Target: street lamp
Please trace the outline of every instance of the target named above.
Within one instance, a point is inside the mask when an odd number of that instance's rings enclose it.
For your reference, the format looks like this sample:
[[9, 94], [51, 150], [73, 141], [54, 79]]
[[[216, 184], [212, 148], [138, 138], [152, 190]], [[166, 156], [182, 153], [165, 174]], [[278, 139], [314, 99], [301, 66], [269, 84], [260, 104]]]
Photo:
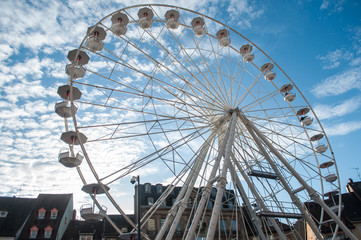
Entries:
[[138, 174], [137, 176], [133, 176], [131, 180], [129, 181], [133, 184], [135, 184], [137, 181], [137, 199], [136, 197], [137, 205], [137, 214], [138, 230], [138, 239], [140, 240], [141, 238], [141, 232], [140, 215], [141, 217], [140, 210], [140, 200], [139, 196], [140, 190], [140, 179]]

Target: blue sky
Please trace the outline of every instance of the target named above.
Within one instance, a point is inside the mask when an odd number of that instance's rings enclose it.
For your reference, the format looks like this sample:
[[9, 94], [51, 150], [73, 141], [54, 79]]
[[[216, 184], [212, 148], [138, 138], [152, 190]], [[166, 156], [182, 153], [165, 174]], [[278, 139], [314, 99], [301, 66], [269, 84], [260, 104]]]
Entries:
[[[146, 2], [137, 1], [39, 1], [3, 0], [0, 4], [2, 11], [0, 18], [1, 31], [0, 50], [0, 137], [1, 143], [0, 167], [1, 196], [35, 197], [40, 193], [74, 193], [77, 204], [86, 202], [87, 196], [80, 191], [82, 185], [75, 171], [66, 169], [57, 162], [57, 154], [63, 145], [59, 138], [64, 128], [64, 122], [53, 112], [54, 104], [58, 98], [56, 91], [58, 86], [65, 83], [67, 79], [64, 69], [67, 62], [66, 56], [68, 51], [78, 47], [85, 35], [87, 28], [108, 14], [123, 7]], [[329, 138], [338, 165], [342, 190], [349, 178], [360, 180], [356, 168], [360, 168], [361, 100], [361, 19], [359, 15], [361, 11], [361, 3], [357, 1], [336, 0], [313, 1], [309, 0], [289, 1], [253, 1], [241, 0], [235, 1], [203, 0], [195, 1], [182, 0], [165, 2], [198, 11], [214, 18], [238, 31], [256, 44], [277, 62], [296, 84], [315, 111]]]

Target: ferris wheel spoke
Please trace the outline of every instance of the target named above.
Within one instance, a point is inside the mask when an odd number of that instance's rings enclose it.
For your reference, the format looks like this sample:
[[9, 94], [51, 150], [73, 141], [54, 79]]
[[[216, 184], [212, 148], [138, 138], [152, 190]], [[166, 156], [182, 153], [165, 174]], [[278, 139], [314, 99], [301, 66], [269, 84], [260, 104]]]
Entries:
[[[208, 89], [209, 94], [210, 93], [215, 94], [215, 97], [221, 100], [224, 99], [224, 96], [219, 95], [219, 91], [218, 90], [214, 88], [213, 84], [210, 84], [207, 77], [204, 75], [202, 70], [200, 70], [198, 66], [189, 53], [188, 53], [186, 48], [179, 42], [177, 38], [176, 39], [174, 35], [171, 31], [171, 34], [174, 38], [178, 46], [179, 47], [186, 58], [185, 60], [189, 63], [198, 70], [202, 77], [205, 81], [208, 87], [208, 88], [204, 85], [202, 81], [199, 81], [197, 78], [197, 83], [202, 84], [200, 85], [206, 88], [204, 89]], [[191, 38], [196, 47], [193, 52], [198, 52], [202, 57], [202, 53], [198, 47], [198, 43], [199, 44], [193, 36], [193, 35], [187, 27], [185, 30]], [[206, 62], [205, 63], [203, 57], [202, 59], [202, 65], [208, 66]], [[216, 82], [213, 75], [212, 76], [212, 80], [213, 79], [215, 84], [217, 84], [217, 80]], [[182, 15], [180, 16], [184, 23], [185, 22]], [[208, 67], [208, 71], [211, 72], [209, 68]]]
[[[267, 137], [267, 134], [274, 134], [274, 135], [282, 137], [282, 139], [284, 139], [291, 142], [290, 143], [289, 145], [282, 146], [278, 144], [276, 144], [285, 149], [286, 149], [290, 146], [296, 144], [297, 144], [298, 147], [302, 147], [307, 149], [313, 153], [313, 148], [312, 148], [305, 143], [305, 142], [309, 142], [309, 139], [299, 137], [294, 135], [292, 136], [290, 136], [282, 134], [278, 131], [276, 132], [273, 130], [264, 126], [260, 125], [255, 122], [253, 123], [262, 129], [266, 132], [265, 136]], [[275, 142], [271, 139], [275, 144], [277, 143]], [[301, 132], [300, 134], [302, 134]], [[269, 137], [268, 139], [270, 139]]]
[[[172, 54], [162, 46], [162, 44], [158, 42], [157, 38], [153, 36], [150, 32], [147, 32], [150, 37], [152, 37], [155, 42], [158, 43], [158, 44], [166, 54], [167, 57], [172, 56], [172, 59], [176, 59]], [[195, 75], [193, 73], [189, 72], [188, 68], [186, 68], [178, 59], [177, 62], [177, 63], [181, 64], [184, 70], [185, 70], [192, 75], [191, 76], [195, 79], [197, 79]], [[164, 65], [161, 66], [163, 67], [170, 71], [174, 74], [180, 79], [185, 79], [180, 71], [181, 76], [176, 74]], [[198, 91], [202, 93], [205, 97], [207, 95], [201, 90], [193, 85], [190, 86], [193, 86], [189, 89], [195, 93], [193, 90], [193, 88]], [[148, 57], [152, 59], [152, 61], [156, 61], [158, 65], [159, 64], [160, 64], [159, 62], [152, 58], [147, 54], [143, 52], [143, 54], [147, 55]], [[198, 80], [195, 82], [200, 83], [202, 82]], [[188, 81], [184, 81], [188, 84], [191, 83]], [[198, 71], [201, 73], [202, 73], [202, 71]], [[176, 67], [174, 64], [172, 65]], [[195, 65], [194, 61], [193, 64]], [[170, 62], [173, 63], [173, 61]], [[172, 80], [172, 78], [169, 79]]]
[[[184, 94], [190, 98], [188, 99], [199, 99], [201, 103], [205, 101], [205, 99], [199, 98], [195, 95], [183, 90], [183, 89], [173, 84], [173, 85], [157, 78], [151, 75], [145, 73], [140, 70], [138, 70], [131, 66], [128, 66], [127, 63], [121, 63], [114, 61], [116, 60], [109, 59], [107, 60], [113, 61], [134, 71], [138, 73], [140, 73], [146, 77], [151, 81], [151, 80], [156, 83], [158, 83], [158, 86], [162, 88], [169, 94], [174, 95], [175, 98], [174, 91], [177, 92]], [[88, 70], [88, 71], [105, 78], [106, 79], [110, 80], [110, 81], [119, 83], [121, 86], [129, 88], [134, 91], [140, 93], [144, 93], [144, 90], [138, 89], [134, 86], [130, 85], [126, 85], [112, 79], [110, 79], [104, 76], [90, 70]], [[193, 86], [189, 89], [194, 89], [198, 91], [198, 92], [202, 92], [203, 91], [199, 89], [192, 85]], [[216, 103], [212, 101], [212, 105], [211, 103], [206, 101], [211, 106]], [[165, 87], [169, 87], [172, 89], [170, 90], [169, 90]], [[103, 55], [103, 57], [107, 58], [107, 57]], [[171, 81], [173, 79], [169, 77]]]
[[[225, 64], [228, 60], [225, 60], [224, 63], [220, 63], [220, 59], [218, 58], [219, 54], [215, 50], [211, 36], [206, 35], [208, 36], [208, 41], [211, 48], [210, 49], [210, 55], [214, 55], [213, 56], [215, 62], [214, 64], [217, 72], [216, 73], [218, 77], [218, 80], [216, 80], [214, 75], [212, 74], [211, 74], [214, 81], [219, 89], [224, 90], [224, 92], [222, 92], [223, 98], [224, 96], [226, 106], [231, 106], [231, 104], [230, 99], [227, 98], [228, 94], [227, 89], [232, 89], [232, 85], [228, 86], [226, 86], [225, 82], [223, 79], [223, 74], [228, 74], [221, 70], [223, 64]], [[207, 64], [207, 60], [211, 57], [205, 58], [202, 53], [201, 55], [202, 59], [202, 63], [206, 65], [207, 69], [211, 72], [211, 67]], [[230, 80], [230, 75], [226, 78]], [[230, 59], [226, 57], [222, 59]], [[232, 83], [232, 80], [228, 82]], [[229, 67], [229, 71], [231, 70]], [[222, 57], [224, 56], [219, 56]]]
[[[149, 164], [158, 159], [162, 159], [162, 157], [167, 155], [168, 154], [187, 144], [187, 141], [191, 141], [195, 140], [205, 133], [201, 133], [197, 132], [198, 133], [192, 133], [181, 139], [179, 139], [165, 146], [154, 152], [153, 152], [146, 156], [118, 170], [114, 171], [110, 174], [101, 178], [102, 181], [111, 177], [114, 177], [115, 173], [119, 175], [107, 184], [109, 184], [122, 178], [125, 176], [127, 176], [133, 172]], [[183, 161], [182, 165], [190, 165], [190, 162], [184, 161]]]
[[[147, 94], [143, 93], [135, 93], [118, 90], [113, 90], [113, 92], [118, 92], [127, 96], [141, 97], [151, 99], [155, 99], [160, 101], [166, 104], [176, 108], [179, 110], [183, 109], [176, 106], [180, 105], [178, 104], [186, 104], [193, 109], [200, 109], [198, 108], [199, 106], [197, 105], [193, 105], [188, 103], [184, 103], [183, 99], [181, 103], [179, 103], [178, 100], [171, 100], [163, 98], [159, 98], [155, 96], [151, 96]], [[129, 107], [128, 106], [124, 106], [123, 108], [108, 105], [101, 104], [89, 103], [82, 101], [78, 101], [78, 103], [90, 104], [95, 106], [112, 108], [115, 109], [124, 110], [128, 110]], [[76, 82], [82, 85], [86, 85], [98, 89], [111, 90], [104, 87], [87, 84]], [[130, 110], [134, 112], [138, 112], [151, 115], [154, 113], [144, 111], [144, 109], [139, 110], [132, 108], [134, 109], [129, 109]], [[187, 112], [187, 114], [192, 114], [192, 112]]]

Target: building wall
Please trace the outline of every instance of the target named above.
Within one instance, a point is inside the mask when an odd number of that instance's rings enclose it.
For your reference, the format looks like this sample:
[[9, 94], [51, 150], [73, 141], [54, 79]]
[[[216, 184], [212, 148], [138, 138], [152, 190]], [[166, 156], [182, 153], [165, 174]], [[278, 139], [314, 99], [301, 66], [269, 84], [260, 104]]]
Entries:
[[[153, 216], [151, 221], [142, 228], [142, 231], [146, 231], [152, 240], [161, 228], [161, 222], [166, 218], [173, 203], [181, 190], [181, 187], [176, 187], [168, 196], [165, 202], [165, 206], [160, 206]], [[143, 215], [150, 207], [148, 199], [152, 197], [154, 204], [166, 189], [166, 186], [162, 186], [159, 184], [153, 185], [146, 183], [144, 185], [140, 184], [139, 189], [139, 200], [141, 207], [141, 215]], [[225, 190], [223, 202], [232, 202], [232, 207], [225, 205], [222, 209], [222, 215], [226, 222], [227, 232], [221, 234], [232, 234], [235, 238], [237, 233], [231, 233], [231, 225], [232, 218], [235, 219], [233, 206], [235, 206], [234, 193], [232, 190]], [[189, 216], [191, 213], [191, 206], [188, 206], [183, 213], [184, 217], [181, 218], [180, 223], [180, 230], [176, 232], [173, 238], [174, 240], [181, 239], [188, 224]], [[246, 239], [246, 233], [243, 223], [240, 219], [244, 220], [242, 216], [238, 216], [238, 229], [243, 229], [238, 231], [238, 239]], [[205, 229], [208, 227], [213, 209], [209, 207], [203, 220]], [[198, 189], [195, 188], [190, 197], [192, 204], [193, 204], [199, 201], [200, 195], [197, 195]], [[135, 188], [135, 217], [137, 220], [137, 195], [138, 185]], [[206, 237], [206, 231], [202, 231], [202, 236]], [[215, 196], [215, 192], [212, 191], [211, 198]], [[217, 229], [216, 235], [218, 238], [218, 231]]]
[[63, 216], [61, 220], [61, 222], [59, 226], [57, 235], [57, 239], [62, 239], [63, 236], [69, 224], [72, 219], [73, 213], [73, 197], [72, 195], [70, 200], [71, 201], [69, 201]]

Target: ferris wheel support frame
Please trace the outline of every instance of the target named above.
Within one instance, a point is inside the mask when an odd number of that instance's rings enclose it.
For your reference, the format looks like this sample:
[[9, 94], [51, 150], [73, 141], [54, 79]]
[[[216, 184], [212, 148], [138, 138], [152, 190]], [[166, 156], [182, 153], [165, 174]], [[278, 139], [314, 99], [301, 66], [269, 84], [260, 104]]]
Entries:
[[[167, 235], [168, 236], [170, 232], [173, 237], [174, 231], [175, 231], [181, 216], [184, 210], [176, 209], [178, 207], [178, 203], [182, 203], [180, 204], [186, 203], [184, 202], [188, 200], [190, 194], [193, 190], [193, 187], [189, 187], [186, 188], [182, 188], [181, 192], [178, 195], [172, 208], [169, 212], [163, 225], [158, 233], [156, 237], [156, 239], [162, 239], [170, 223], [172, 222], [172, 223], [171, 229], [174, 224], [174, 228], [169, 230], [169, 231]], [[194, 174], [189, 174], [184, 185], [189, 186], [191, 186], [188, 184], [192, 184], [192, 186], [194, 186], [196, 179], [197, 181], [197, 177], [198, 172], [202, 166], [202, 161], [205, 158], [210, 146], [209, 142], [213, 140], [218, 131], [214, 131], [208, 138], [205, 142], [201, 149], [200, 153], [195, 160], [197, 167], [195, 167], [195, 170], [190, 170], [190, 172]], [[177, 220], [177, 224], [173, 221], [177, 211], [180, 211], [180, 215]], [[187, 195], [189, 191], [189, 195], [187, 197], [183, 197], [185, 190], [187, 190], [186, 196]], [[217, 120], [220, 122], [224, 120], [225, 119], [221, 118]], [[196, 225], [197, 225], [198, 221], [195, 221]]]
[[306, 220], [315, 234], [316, 234], [318, 239], [323, 239], [322, 235], [319, 230], [315, 223], [302, 206], [302, 204], [298, 198], [292, 193], [292, 191], [283, 178], [279, 173], [278, 169], [268, 154], [265, 150], [259, 139], [260, 138], [267, 146], [270, 150], [286, 167], [306, 190], [312, 200], [319, 204], [326, 212], [339, 226], [349, 238], [353, 240], [358, 240], [354, 235], [346, 226], [334, 212], [322, 201], [313, 188], [310, 187], [298, 173], [276, 149], [272, 145], [262, 133], [254, 125], [251, 121], [249, 121], [243, 113], [239, 113], [239, 117], [243, 123], [246, 127], [249, 133], [250, 133], [261, 151], [263, 152], [266, 159], [268, 161], [275, 173], [279, 175], [279, 178], [287, 192], [288, 192], [291, 198], [299, 209], [303, 213]]
[[[267, 210], [269, 210], [267, 206], [265, 204], [262, 199], [259, 195], [254, 187], [254, 186], [249, 179], [249, 178], [240, 165], [233, 154], [232, 155], [232, 159], [234, 163], [237, 167], [242, 176], [246, 182], [248, 187], [249, 187], [252, 194], [255, 197], [257, 204], [260, 204], [262, 209]], [[271, 218], [266, 218], [271, 221], [272, 224], [275, 228], [278, 234], [282, 240], [287, 240], [287, 239], [284, 235], [279, 226], [276, 222], [274, 218], [270, 217]]]
[[[256, 231], [261, 240], [266, 240], [266, 238], [262, 230], [261, 221], [254, 211], [251, 207], [251, 204], [249, 200], [238, 176], [232, 163], [231, 164], [230, 162], [229, 167], [233, 181], [234, 182], [236, 183], [236, 186], [241, 196], [243, 202], [245, 203], [247, 211], [249, 214], [251, 218], [251, 220], [256, 229]], [[286, 240], [286, 238], [284, 238], [283, 234], [280, 235], [282, 240]], [[234, 160], [234, 156], [232, 152], [231, 157], [232, 161]], [[274, 226], [278, 226], [277, 224]]]
[[171, 240], [177, 228], [179, 222], [187, 205], [187, 202], [193, 190], [193, 188], [197, 179], [198, 174], [201, 169], [204, 160], [206, 156], [210, 146], [207, 141], [204, 147], [201, 152], [201, 154], [197, 156], [196, 161], [196, 165], [194, 170], [190, 169], [191, 173], [190, 181], [189, 181], [185, 183], [186, 189], [184, 186], [182, 189], [177, 198], [179, 202], [177, 200], [174, 206], [179, 206], [177, 213], [168, 232], [166, 240]]
[[[206, 202], [208, 199], [211, 193], [211, 189], [214, 182], [215, 182], [217, 170], [221, 160], [222, 156], [223, 155], [219, 154], [218, 153], [216, 161], [213, 167], [209, 176], [209, 178], [206, 185], [203, 190], [200, 202], [199, 203], [195, 214], [194, 215], [192, 222], [185, 239], [188, 240], [193, 239], [195, 232], [197, 226], [199, 222], [203, 212]], [[224, 152], [226, 147], [226, 141], [221, 142], [220, 152]], [[228, 128], [225, 134], [225, 139], [228, 139], [231, 133], [230, 128]], [[227, 117], [219, 119], [219, 122], [226, 122], [228, 115]], [[219, 130], [221, 126], [217, 129]]]
[[217, 153], [224, 157], [223, 164], [220, 175], [218, 179], [216, 197], [213, 208], [206, 239], [214, 239], [214, 235], [217, 227], [218, 219], [220, 213], [223, 193], [225, 189], [227, 181], [226, 178], [226, 174], [227, 174], [230, 161], [231, 153], [234, 141], [235, 135], [235, 129], [237, 121], [237, 117], [239, 110], [235, 108], [232, 112], [232, 114], [229, 125], [229, 131], [230, 133], [228, 137], [223, 140], [226, 144], [224, 151]]

